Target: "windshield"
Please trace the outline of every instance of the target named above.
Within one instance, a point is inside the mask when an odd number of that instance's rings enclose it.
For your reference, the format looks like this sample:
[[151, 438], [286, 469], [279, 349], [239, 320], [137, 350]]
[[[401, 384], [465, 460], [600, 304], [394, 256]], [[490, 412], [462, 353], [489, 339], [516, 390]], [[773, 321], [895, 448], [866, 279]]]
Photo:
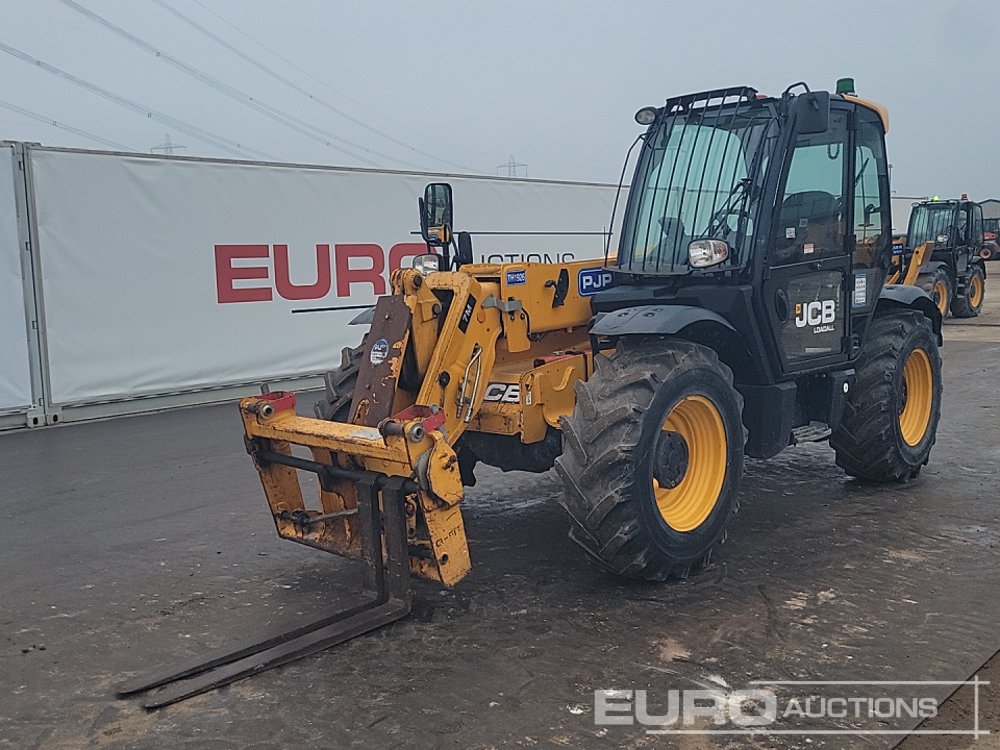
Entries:
[[710, 237], [725, 240], [733, 250], [727, 268], [740, 263], [741, 251], [752, 239], [756, 202], [770, 149], [769, 138], [776, 137], [775, 115], [770, 106], [754, 100], [710, 106], [704, 101], [699, 108], [690, 103], [677, 105], [665, 112], [646, 136], [632, 182], [618, 256], [619, 268], [632, 273], [669, 274], [688, 273], [688, 244], [694, 239]]
[[938, 204], [924, 204], [914, 207], [910, 220], [907, 242], [909, 247], [916, 248], [928, 241], [935, 241], [939, 235], [946, 235], [950, 237], [955, 204], [940, 203]]

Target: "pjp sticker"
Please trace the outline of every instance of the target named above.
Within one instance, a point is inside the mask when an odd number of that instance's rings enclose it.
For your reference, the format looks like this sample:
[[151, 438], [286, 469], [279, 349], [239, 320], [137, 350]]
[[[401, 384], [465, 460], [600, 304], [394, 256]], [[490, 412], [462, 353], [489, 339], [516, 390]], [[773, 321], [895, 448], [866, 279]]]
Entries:
[[384, 338], [379, 338], [373, 345], [370, 351], [370, 362], [374, 365], [379, 365], [387, 358], [389, 349], [389, 342]]
[[603, 268], [594, 268], [592, 269], [581, 269], [578, 273], [578, 291], [583, 296], [590, 296], [595, 294], [600, 291], [610, 288], [615, 285], [615, 278], [613, 273]]
[[785, 230], [785, 239], [796, 239], [796, 227], [787, 227]]

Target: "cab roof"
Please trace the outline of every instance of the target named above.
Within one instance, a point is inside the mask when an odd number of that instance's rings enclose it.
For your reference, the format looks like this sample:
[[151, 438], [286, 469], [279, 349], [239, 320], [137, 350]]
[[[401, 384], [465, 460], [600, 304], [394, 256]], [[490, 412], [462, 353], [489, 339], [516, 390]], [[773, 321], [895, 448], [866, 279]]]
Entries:
[[853, 94], [844, 94], [840, 97], [846, 101], [850, 101], [865, 107], [877, 113], [882, 122], [885, 134], [889, 132], [889, 117], [887, 108], [882, 105], [870, 100], [863, 99]]

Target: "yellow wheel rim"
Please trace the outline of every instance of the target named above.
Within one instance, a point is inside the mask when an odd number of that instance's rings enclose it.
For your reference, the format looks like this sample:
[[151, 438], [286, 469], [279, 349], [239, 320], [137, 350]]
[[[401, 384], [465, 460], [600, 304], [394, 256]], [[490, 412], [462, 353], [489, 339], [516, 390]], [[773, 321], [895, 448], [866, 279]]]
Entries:
[[984, 291], [984, 284], [982, 278], [977, 274], [973, 275], [971, 280], [970, 303], [973, 307], [978, 307], [981, 303]]
[[912, 351], [904, 364], [903, 375], [905, 394], [905, 401], [899, 415], [899, 421], [902, 437], [906, 444], [912, 446], [918, 445], [925, 436], [930, 421], [933, 397], [933, 374], [928, 354], [925, 350], [918, 348]]
[[948, 303], [948, 291], [947, 286], [944, 282], [939, 280], [934, 284], [933, 291], [933, 299], [943, 316], [946, 312]]
[[652, 481], [655, 501], [663, 520], [676, 531], [685, 532], [695, 529], [705, 521], [716, 505], [726, 476], [727, 460], [727, 440], [722, 417], [713, 402], [700, 394], [683, 397], [669, 412], [660, 429], [678, 433], [687, 445], [687, 469], [678, 484], [672, 488], [662, 487], [655, 477]]

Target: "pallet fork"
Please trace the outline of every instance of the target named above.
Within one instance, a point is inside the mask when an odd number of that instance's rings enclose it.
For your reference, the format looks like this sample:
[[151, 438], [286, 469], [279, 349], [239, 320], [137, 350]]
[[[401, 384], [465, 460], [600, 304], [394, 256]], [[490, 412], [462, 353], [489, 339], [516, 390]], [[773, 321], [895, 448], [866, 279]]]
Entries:
[[404, 501], [404, 495], [415, 490], [410, 480], [371, 472], [340, 469], [271, 450], [259, 449], [256, 457], [260, 461], [277, 463], [355, 482], [358, 500], [356, 514], [361, 533], [361, 556], [364, 566], [366, 587], [372, 594], [359, 604], [303, 626], [286, 630], [265, 631], [250, 643], [235, 649], [221, 649], [167, 671], [128, 681], [118, 686], [115, 692], [120, 699], [163, 687], [142, 702], [145, 709], [156, 709], [285, 664], [375, 630], [406, 616], [411, 607]]
[[[468, 573], [470, 565], [461, 511], [462, 485], [457, 457], [447, 439], [446, 412], [437, 406], [402, 404], [396, 397], [396, 384], [409, 335], [411, 312], [399, 296], [381, 297], [371, 335], [381, 356], [365, 358], [351, 423], [299, 417], [294, 393], [277, 391], [246, 398], [239, 403], [247, 451], [253, 458], [278, 534], [284, 538], [345, 557], [362, 560], [368, 597], [358, 605], [300, 627], [262, 633], [247, 646], [225, 649], [155, 675], [128, 681], [115, 690], [121, 698], [163, 687], [142, 704], [149, 709], [162, 707], [333, 646], [407, 616], [410, 610], [410, 574], [451, 586]], [[319, 507], [305, 497], [298, 472], [314, 473], [320, 482]], [[468, 297], [474, 281], [464, 274], [448, 274], [443, 284]], [[458, 341], [466, 358], [482, 356], [476, 342]], [[497, 310], [490, 313], [493, 326], [491, 345], [499, 333]], [[449, 318], [452, 327], [458, 329], [461, 306]], [[482, 395], [478, 377], [468, 387]], [[295, 448], [311, 453], [311, 459], [294, 453]], [[461, 422], [458, 413], [450, 415], [453, 423]]]

